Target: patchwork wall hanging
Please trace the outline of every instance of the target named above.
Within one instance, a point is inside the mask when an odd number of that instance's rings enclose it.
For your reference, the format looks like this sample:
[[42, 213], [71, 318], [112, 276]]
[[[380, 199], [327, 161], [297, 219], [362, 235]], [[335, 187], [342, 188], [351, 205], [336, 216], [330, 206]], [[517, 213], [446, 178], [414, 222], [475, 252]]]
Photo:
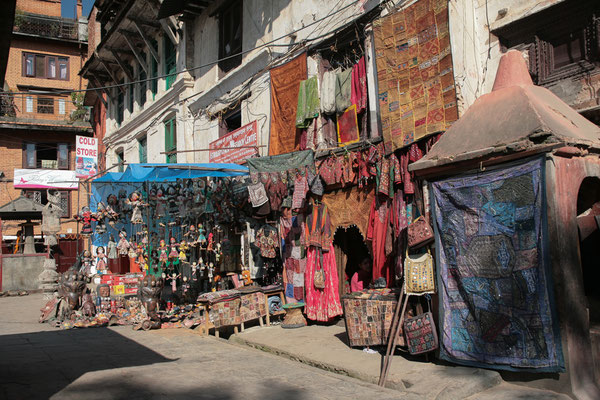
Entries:
[[378, 92], [382, 131], [387, 153], [406, 146], [430, 134], [446, 130], [458, 117], [449, 33], [447, 0], [420, 0], [405, 9], [376, 20], [373, 24], [378, 82]]
[[521, 164], [449, 179], [432, 183], [433, 209], [435, 218], [437, 258], [440, 290], [440, 358], [461, 364], [511, 370], [526, 368], [535, 371], [555, 372], [564, 371], [564, 365], [559, 328], [554, 305], [547, 241], [544, 171], [544, 160], [540, 158]]

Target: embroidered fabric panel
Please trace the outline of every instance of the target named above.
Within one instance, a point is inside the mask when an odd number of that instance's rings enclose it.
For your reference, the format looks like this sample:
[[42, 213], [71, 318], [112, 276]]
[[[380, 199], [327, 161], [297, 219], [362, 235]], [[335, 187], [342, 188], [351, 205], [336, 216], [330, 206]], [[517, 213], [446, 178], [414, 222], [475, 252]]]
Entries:
[[554, 306], [545, 227], [546, 210], [543, 159], [539, 158], [520, 165], [439, 181], [432, 184], [436, 230], [437, 263], [439, 272], [441, 358], [458, 363], [500, 369], [527, 368], [553, 372], [564, 371], [564, 365], [559, 328]]
[[445, 130], [458, 118], [458, 113], [449, 34], [447, 0], [420, 0], [407, 8], [374, 21], [373, 25], [379, 93], [379, 104], [383, 136], [387, 153], [406, 146], [428, 135]]
[[351, 298], [344, 295], [343, 300], [344, 313], [348, 338], [350, 346], [367, 346], [382, 345], [386, 344], [390, 329], [394, 312], [397, 302], [396, 300], [375, 300]]

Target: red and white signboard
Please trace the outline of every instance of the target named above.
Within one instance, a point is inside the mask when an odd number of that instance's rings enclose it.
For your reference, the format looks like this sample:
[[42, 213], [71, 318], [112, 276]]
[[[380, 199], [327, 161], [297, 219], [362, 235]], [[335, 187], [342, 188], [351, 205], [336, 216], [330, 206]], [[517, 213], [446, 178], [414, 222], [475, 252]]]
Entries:
[[251, 147], [258, 145], [258, 133], [257, 122], [256, 120], [214, 141], [209, 144], [209, 158], [210, 162], [219, 163], [241, 163], [258, 153], [257, 147]]
[[76, 136], [76, 153], [75, 158], [76, 166], [75, 171], [78, 178], [87, 178], [96, 175], [98, 172], [98, 140], [97, 138], [82, 136]]
[[27, 189], [77, 189], [79, 180], [75, 175], [75, 171], [69, 170], [37, 169], [14, 169], [14, 188]]

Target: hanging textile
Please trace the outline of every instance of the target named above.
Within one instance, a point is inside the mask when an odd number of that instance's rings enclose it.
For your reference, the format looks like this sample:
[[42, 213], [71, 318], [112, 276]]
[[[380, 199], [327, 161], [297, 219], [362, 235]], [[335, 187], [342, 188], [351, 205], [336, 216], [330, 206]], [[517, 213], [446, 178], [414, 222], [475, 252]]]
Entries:
[[325, 193], [322, 199], [323, 202], [328, 208], [334, 233], [337, 228], [345, 228], [356, 225], [363, 237], [366, 237], [369, 223], [369, 212], [374, 199], [374, 191], [372, 187], [361, 189], [355, 186], [348, 189], [336, 190], [338, 191]]
[[307, 128], [313, 119], [319, 116], [319, 94], [317, 78], [318, 77], [314, 76], [306, 80], [301, 81], [299, 85], [299, 90], [296, 114], [296, 128]]
[[[336, 316], [341, 315], [342, 311], [338, 289], [338, 275], [334, 250], [332, 240], [331, 223], [329, 217], [327, 206], [314, 204], [311, 212], [305, 221], [304, 242], [307, 249], [307, 257], [304, 281], [306, 294], [305, 299], [306, 304], [305, 311], [308, 318], [312, 320], [327, 321]], [[324, 273], [325, 287], [320, 289], [315, 287], [315, 275], [320, 269]]]
[[337, 69], [333, 71], [327, 71], [323, 73], [323, 78], [322, 78], [320, 94], [321, 101], [320, 105], [321, 113], [326, 114], [332, 114], [336, 112], [336, 84], [337, 78], [336, 76], [339, 71]]
[[563, 372], [564, 368], [559, 327], [554, 304], [547, 243], [544, 158], [539, 158], [532, 161], [485, 172], [448, 179], [433, 183], [433, 210], [436, 227], [436, 242], [440, 287], [441, 358], [461, 364], [500, 369], [516, 370], [526, 368], [542, 371]]
[[356, 105], [352, 105], [345, 110], [345, 111], [338, 119], [337, 125], [338, 137], [338, 143], [340, 146], [349, 144], [357, 142], [360, 140], [359, 135], [357, 113], [356, 109]]
[[295, 125], [296, 108], [298, 99], [299, 83], [307, 78], [307, 72], [306, 53], [304, 53], [285, 64], [270, 70], [271, 94], [271, 121], [269, 151], [269, 155], [276, 155], [290, 152], [299, 149], [298, 134]]
[[352, 69], [350, 68], [336, 74], [336, 82], [335, 99], [336, 109], [337, 113], [344, 113], [351, 104], [351, 79]]
[[418, 0], [409, 7], [374, 21], [373, 27], [377, 72], [379, 105], [382, 131], [387, 153], [406, 146], [430, 134], [446, 130], [458, 117], [455, 85], [453, 73], [448, 22], [448, 2], [436, 0]]
[[290, 153], [282, 154], [275, 156], [269, 156], [253, 158], [247, 160], [247, 164], [249, 169], [250, 174], [265, 172], [281, 172], [307, 169], [315, 172], [314, 155], [313, 150], [305, 150]]
[[352, 67], [351, 92], [351, 103], [356, 106], [356, 112], [359, 114], [366, 109], [367, 101], [367, 83], [365, 62], [365, 58], [363, 55], [359, 60], [357, 64]]
[[369, 223], [367, 233], [367, 240], [372, 241], [373, 268], [372, 272], [374, 281], [382, 277], [386, 279], [387, 286], [389, 287], [393, 284], [395, 267], [392, 262], [392, 258], [387, 256], [392, 253], [392, 247], [391, 238], [393, 231], [390, 226], [391, 218], [391, 200], [380, 197], [381, 198], [374, 197], [369, 215]]

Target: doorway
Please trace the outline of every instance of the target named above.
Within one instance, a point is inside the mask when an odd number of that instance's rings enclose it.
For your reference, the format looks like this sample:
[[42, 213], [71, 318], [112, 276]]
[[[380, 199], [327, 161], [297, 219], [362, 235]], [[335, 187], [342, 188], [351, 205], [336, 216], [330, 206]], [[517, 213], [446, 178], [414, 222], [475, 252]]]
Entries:
[[371, 257], [369, 250], [358, 228], [354, 226], [352, 226], [345, 229], [339, 228], [336, 230], [333, 243], [336, 257], [336, 261], [338, 272], [339, 292], [341, 296], [350, 292], [350, 280], [355, 272], [359, 271], [359, 264], [363, 259]]
[[600, 238], [600, 179], [593, 177], [587, 177], [582, 181], [577, 198], [577, 210], [579, 230], [579, 248], [581, 268], [585, 297], [587, 301], [586, 305], [589, 318], [590, 336], [592, 347], [592, 356], [594, 361], [596, 380], [600, 382], [600, 284], [600, 269], [598, 265]]

